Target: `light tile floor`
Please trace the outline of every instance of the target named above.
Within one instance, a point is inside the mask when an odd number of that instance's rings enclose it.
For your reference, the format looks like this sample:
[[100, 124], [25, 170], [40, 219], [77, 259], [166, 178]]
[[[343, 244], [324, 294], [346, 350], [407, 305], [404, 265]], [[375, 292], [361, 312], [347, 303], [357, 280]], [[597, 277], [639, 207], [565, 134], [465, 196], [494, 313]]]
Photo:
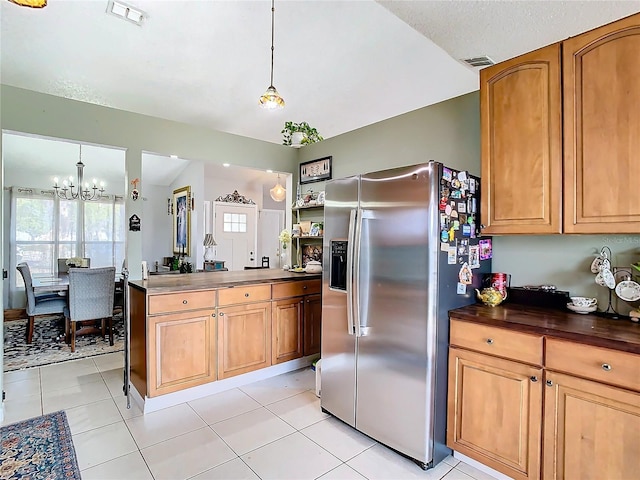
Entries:
[[450, 456], [434, 468], [425, 472], [413, 463], [339, 421], [321, 412], [319, 399], [314, 395], [315, 382], [314, 371], [304, 369], [144, 415], [134, 405], [128, 410], [122, 392], [122, 354], [116, 353], [5, 374], [5, 424], [62, 409], [66, 411], [83, 479], [168, 479], [172, 480], [249, 479], [394, 479], [490, 480], [494, 478]]

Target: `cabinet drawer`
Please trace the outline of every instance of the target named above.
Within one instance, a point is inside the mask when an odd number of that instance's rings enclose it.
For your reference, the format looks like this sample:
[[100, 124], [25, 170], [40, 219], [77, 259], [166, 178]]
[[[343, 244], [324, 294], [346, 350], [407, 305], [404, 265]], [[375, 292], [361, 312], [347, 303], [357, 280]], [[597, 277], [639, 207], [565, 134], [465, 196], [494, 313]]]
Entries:
[[215, 307], [215, 290], [206, 290], [208, 291], [175, 293], [160, 295], [154, 295], [149, 297], [148, 301], [149, 315], [198, 309]]
[[558, 340], [551, 338], [546, 339], [546, 351], [545, 366], [549, 369], [569, 373], [574, 375], [633, 390], [640, 391], [640, 356], [630, 353]]
[[451, 320], [450, 329], [450, 344], [461, 347], [497, 356], [542, 366], [543, 354], [543, 337], [534, 335], [511, 331], [506, 329], [459, 321]]
[[308, 280], [277, 283], [273, 284], [273, 299], [319, 293], [321, 292], [321, 279], [316, 279], [314, 280]]
[[218, 306], [222, 306], [229, 305], [247, 303], [259, 301], [270, 300], [271, 298], [271, 284], [261, 284], [259, 285], [242, 285], [230, 288], [222, 289], [218, 290]]

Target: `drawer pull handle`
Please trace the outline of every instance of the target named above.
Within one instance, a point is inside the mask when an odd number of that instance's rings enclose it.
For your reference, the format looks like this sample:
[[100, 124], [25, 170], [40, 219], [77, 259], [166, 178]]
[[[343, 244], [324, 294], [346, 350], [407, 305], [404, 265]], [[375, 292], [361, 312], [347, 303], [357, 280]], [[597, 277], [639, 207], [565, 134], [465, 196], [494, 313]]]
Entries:
[[303, 289], [307, 289], [307, 285], [305, 285], [304, 284]]
[[220, 317], [223, 317], [224, 315], [223, 311], [222, 313], [221, 311], [219, 314]]
[[213, 313], [210, 315], [214, 318], [217, 316], [215, 315], [217, 314]]
[[609, 364], [606, 363], [602, 365], [602, 369], [605, 371], [610, 371], [612, 370], [612, 366]]
[[183, 302], [182, 303], [186, 305], [188, 302], [187, 300], [183, 300]]
[[547, 380], [546, 383], [547, 386], [551, 387], [553, 386], [553, 382], [551, 380]]
[[245, 293], [244, 296], [248, 298], [250, 294], [249, 293]]
[[494, 340], [492, 338], [488, 338], [486, 341], [486, 343], [490, 345], [494, 343]]
[[535, 383], [535, 382], [539, 381], [538, 380], [537, 376], [532, 376], [531, 375], [530, 380]]

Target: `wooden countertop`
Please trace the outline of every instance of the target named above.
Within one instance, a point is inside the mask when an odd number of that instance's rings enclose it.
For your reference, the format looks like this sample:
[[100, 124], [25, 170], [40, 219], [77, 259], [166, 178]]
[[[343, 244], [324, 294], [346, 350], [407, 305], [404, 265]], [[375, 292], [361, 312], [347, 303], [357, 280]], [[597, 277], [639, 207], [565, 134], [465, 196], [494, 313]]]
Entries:
[[490, 307], [480, 304], [471, 305], [450, 311], [450, 317], [458, 320], [489, 325], [529, 333], [545, 335], [599, 347], [608, 348], [640, 354], [640, 323], [634, 323], [627, 319], [613, 320], [591, 314], [582, 315], [568, 311], [554, 310], [507, 303], [496, 307]]
[[217, 271], [170, 275], [160, 275], [150, 276], [148, 280], [139, 280], [128, 282], [132, 287], [142, 290], [148, 294], [211, 289], [245, 284], [266, 283], [272, 283], [282, 281], [296, 281], [322, 278], [322, 274], [313, 274], [289, 272], [281, 269], [254, 269], [238, 271]]

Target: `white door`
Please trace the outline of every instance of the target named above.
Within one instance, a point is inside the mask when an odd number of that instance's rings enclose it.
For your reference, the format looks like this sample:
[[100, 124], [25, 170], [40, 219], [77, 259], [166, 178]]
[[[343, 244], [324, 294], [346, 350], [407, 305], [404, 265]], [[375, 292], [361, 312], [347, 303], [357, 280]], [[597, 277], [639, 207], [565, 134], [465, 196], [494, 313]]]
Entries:
[[256, 266], [257, 250], [257, 205], [245, 205], [221, 202], [215, 202], [215, 230], [214, 237], [217, 244], [216, 249], [216, 260], [225, 262], [225, 267], [229, 270], [243, 270], [245, 266]]
[[260, 265], [262, 256], [269, 258], [269, 264], [270, 268], [282, 268], [280, 244], [279, 239], [279, 235], [284, 227], [284, 211], [280, 210], [262, 210], [259, 214], [258, 230], [259, 244], [259, 253], [258, 260]]

